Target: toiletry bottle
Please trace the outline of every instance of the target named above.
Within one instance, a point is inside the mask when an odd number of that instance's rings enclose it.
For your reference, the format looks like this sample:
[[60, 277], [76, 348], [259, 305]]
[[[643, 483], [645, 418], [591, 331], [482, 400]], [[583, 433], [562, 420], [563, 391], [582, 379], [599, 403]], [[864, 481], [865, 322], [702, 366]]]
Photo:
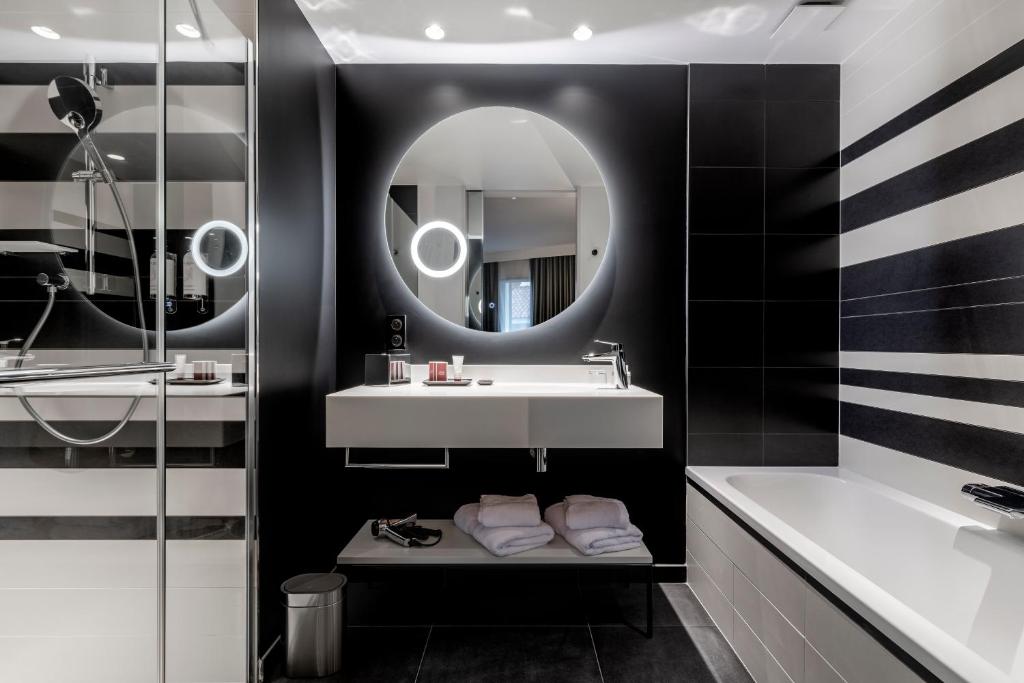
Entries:
[[183, 287], [183, 297], [187, 299], [198, 299], [208, 296], [208, 281], [206, 276], [196, 265], [191, 250], [183, 256], [182, 263]]
[[[166, 296], [172, 298], [176, 298], [177, 294], [176, 286], [177, 280], [177, 254], [166, 253], [165, 258], [166, 266]], [[149, 295], [151, 299], [157, 297], [157, 256], [155, 251], [151, 257], [150, 261], [149, 274], [150, 290]]]

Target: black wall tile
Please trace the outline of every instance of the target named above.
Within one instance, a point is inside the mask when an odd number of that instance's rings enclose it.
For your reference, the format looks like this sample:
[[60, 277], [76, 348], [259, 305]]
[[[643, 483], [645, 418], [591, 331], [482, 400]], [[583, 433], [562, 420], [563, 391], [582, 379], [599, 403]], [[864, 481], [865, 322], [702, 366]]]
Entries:
[[839, 238], [835, 236], [792, 236], [768, 235], [765, 239], [765, 298], [772, 300], [837, 300], [839, 292]]
[[[691, 234], [702, 233], [715, 234], [762, 233], [764, 219], [765, 175], [763, 168], [698, 168], [692, 170], [690, 177], [689, 229]], [[835, 204], [836, 221], [838, 224], [838, 204]]]
[[766, 66], [766, 86], [765, 91], [767, 100], [813, 100], [838, 102], [840, 98], [840, 84], [839, 65], [781, 64], [772, 64]]
[[754, 64], [693, 64], [691, 70], [690, 97], [692, 101], [709, 100], [741, 100], [762, 101], [765, 96], [765, 66]]
[[763, 295], [763, 261], [762, 244], [764, 238], [760, 235], [731, 235], [725, 236], [691, 235], [689, 245], [690, 290], [689, 295], [691, 300], [760, 300]]
[[838, 384], [839, 372], [837, 368], [791, 369], [766, 368], [765, 373], [765, 393], [764, 397], [765, 419], [765, 431], [769, 433], [836, 433], [838, 429]]
[[688, 465], [742, 466], [759, 466], [763, 464], [763, 444], [764, 436], [760, 434], [690, 434], [688, 438]]
[[762, 302], [690, 302], [689, 307], [689, 364], [691, 368], [705, 366], [722, 367], [759, 367], [762, 363]]
[[[725, 465], [797, 464], [834, 465], [837, 457], [836, 420], [839, 272], [838, 236], [840, 229], [838, 154], [839, 66], [832, 65], [697, 65], [691, 69], [691, 165], [689, 240], [689, 463]], [[767, 116], [766, 128], [757, 121], [758, 112]], [[702, 433], [750, 430], [749, 434]], [[756, 148], [759, 142], [768, 149], [765, 156]], [[768, 372], [772, 385], [762, 387]], [[760, 289], [755, 276], [763, 271]], [[737, 302], [755, 295], [762, 299]]]
[[691, 166], [760, 166], [764, 165], [765, 106], [763, 101], [696, 101], [691, 103], [690, 156]]
[[766, 166], [779, 168], [838, 167], [839, 115], [839, 102], [810, 102], [768, 102], [766, 113]]
[[763, 417], [762, 396], [762, 370], [758, 368], [749, 369], [691, 368], [688, 375], [689, 433], [761, 433]]
[[775, 367], [806, 367], [821, 366], [834, 367], [838, 365], [838, 341], [839, 333], [838, 302], [768, 302], [765, 306], [765, 365]]
[[840, 175], [838, 169], [816, 169], [767, 169], [765, 177], [765, 229], [767, 233], [840, 234]]
[[838, 434], [765, 434], [764, 457], [764, 464], [768, 466], [817, 467], [833, 467], [838, 465]]

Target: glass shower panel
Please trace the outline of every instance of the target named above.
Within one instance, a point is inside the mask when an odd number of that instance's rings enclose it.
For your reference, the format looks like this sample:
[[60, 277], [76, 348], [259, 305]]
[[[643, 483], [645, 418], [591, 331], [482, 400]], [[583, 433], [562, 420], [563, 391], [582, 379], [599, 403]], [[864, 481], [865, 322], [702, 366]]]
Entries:
[[168, 510], [167, 525], [167, 678], [171, 682], [244, 681], [247, 669], [247, 465], [250, 444], [247, 439], [250, 287], [250, 108], [254, 3], [247, 1], [173, 0], [168, 4], [166, 61], [167, 153], [167, 225], [168, 301], [166, 309], [167, 360], [184, 357], [185, 376], [205, 383], [168, 387], [167, 415]]
[[[139, 363], [163, 344], [155, 332], [163, 308], [150, 293], [149, 261], [157, 226], [159, 101], [157, 87], [161, 4], [155, 0], [3, 0], [0, 11], [0, 369], [77, 369], [85, 365]], [[156, 467], [163, 424], [153, 373], [0, 385], [0, 681], [137, 682], [158, 680], [161, 586], [159, 528], [161, 473]]]

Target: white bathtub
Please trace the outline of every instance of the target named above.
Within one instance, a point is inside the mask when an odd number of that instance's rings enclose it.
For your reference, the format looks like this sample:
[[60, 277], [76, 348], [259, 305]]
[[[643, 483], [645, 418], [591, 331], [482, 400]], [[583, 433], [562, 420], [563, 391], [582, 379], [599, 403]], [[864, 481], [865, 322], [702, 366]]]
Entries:
[[689, 477], [806, 572], [942, 680], [993, 683], [1024, 681], [1024, 539], [922, 500], [849, 471], [836, 468], [773, 468], [687, 467]]

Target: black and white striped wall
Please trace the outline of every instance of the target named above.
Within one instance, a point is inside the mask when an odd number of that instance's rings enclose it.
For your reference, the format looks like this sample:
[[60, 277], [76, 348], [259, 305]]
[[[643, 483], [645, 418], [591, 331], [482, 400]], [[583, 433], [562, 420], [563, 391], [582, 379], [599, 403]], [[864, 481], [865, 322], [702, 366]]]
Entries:
[[909, 455], [1013, 483], [1024, 484], [1024, 164], [1024, 4], [1019, 0], [949, 0], [913, 5], [843, 64], [841, 100], [842, 167], [840, 460], [869, 459], [879, 465], [896, 467]]

